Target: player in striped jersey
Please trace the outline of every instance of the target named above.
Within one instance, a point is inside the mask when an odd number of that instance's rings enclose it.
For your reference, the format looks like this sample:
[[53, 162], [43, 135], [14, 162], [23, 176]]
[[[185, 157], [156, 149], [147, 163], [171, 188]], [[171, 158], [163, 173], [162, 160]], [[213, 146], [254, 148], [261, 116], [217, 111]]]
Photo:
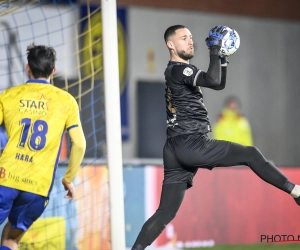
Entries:
[[4, 122], [8, 136], [8, 142], [0, 159], [0, 225], [8, 217], [8, 221], [3, 230], [0, 250], [16, 249], [22, 237], [35, 220], [39, 218], [45, 209], [49, 201], [49, 197], [56, 174], [64, 131], [67, 130], [70, 136], [72, 144], [69, 165], [62, 182], [67, 193], [65, 197], [71, 200], [75, 197], [75, 191], [72, 182], [79, 168], [84, 155], [86, 144], [79, 116], [79, 110], [76, 100], [68, 93], [50, 84], [50, 78], [55, 72], [56, 51], [51, 47], [32, 44], [27, 47], [27, 61], [26, 70], [30, 79], [24, 84], [5, 90], [0, 96], [0, 124]]

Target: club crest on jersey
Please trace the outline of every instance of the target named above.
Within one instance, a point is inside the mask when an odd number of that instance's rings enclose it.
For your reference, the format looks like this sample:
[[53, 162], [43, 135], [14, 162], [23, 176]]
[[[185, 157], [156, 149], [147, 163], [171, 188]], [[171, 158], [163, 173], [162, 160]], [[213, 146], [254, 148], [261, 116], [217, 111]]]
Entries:
[[186, 67], [183, 72], [183, 74], [187, 76], [191, 76], [193, 74], [193, 70], [191, 68], [187, 67]]

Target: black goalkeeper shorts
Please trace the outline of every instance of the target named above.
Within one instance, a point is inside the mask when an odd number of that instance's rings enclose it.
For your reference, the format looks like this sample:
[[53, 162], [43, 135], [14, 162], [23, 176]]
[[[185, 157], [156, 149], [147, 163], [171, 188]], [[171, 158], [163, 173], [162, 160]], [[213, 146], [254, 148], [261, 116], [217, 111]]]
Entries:
[[229, 149], [231, 142], [211, 139], [205, 134], [189, 134], [187, 135], [182, 135], [170, 138], [166, 141], [163, 152], [164, 170], [164, 180], [163, 184], [178, 183], [187, 183], [189, 189], [193, 184], [193, 179], [199, 167], [200, 168], [212, 169], [218, 166], [221, 161], [226, 155]]

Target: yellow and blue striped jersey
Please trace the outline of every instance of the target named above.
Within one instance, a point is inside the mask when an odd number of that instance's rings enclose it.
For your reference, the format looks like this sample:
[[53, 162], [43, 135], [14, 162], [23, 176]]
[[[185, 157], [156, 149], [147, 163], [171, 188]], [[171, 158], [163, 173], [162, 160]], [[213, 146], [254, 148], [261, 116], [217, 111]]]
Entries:
[[0, 124], [4, 121], [8, 136], [8, 142], [0, 158], [0, 185], [18, 189], [24, 191], [30, 192], [44, 196], [48, 196], [51, 191], [58, 163], [60, 152], [62, 138], [64, 131], [77, 126], [81, 126], [79, 115], [79, 109], [75, 98], [65, 91], [58, 88], [43, 80], [30, 80], [25, 84], [10, 88], [0, 94]]

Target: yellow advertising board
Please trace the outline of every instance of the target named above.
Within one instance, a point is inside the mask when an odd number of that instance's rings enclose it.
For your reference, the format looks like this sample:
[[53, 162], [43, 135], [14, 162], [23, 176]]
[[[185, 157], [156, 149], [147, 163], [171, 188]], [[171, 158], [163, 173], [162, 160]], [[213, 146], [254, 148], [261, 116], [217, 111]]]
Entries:
[[61, 249], [61, 250], [65, 249], [66, 241], [65, 237], [66, 233], [66, 225], [64, 217], [50, 217], [48, 218], [41, 218], [35, 221], [28, 231], [25, 234], [20, 243], [19, 249], [22, 250], [46, 250], [44, 249], [51, 250], [56, 250]]

